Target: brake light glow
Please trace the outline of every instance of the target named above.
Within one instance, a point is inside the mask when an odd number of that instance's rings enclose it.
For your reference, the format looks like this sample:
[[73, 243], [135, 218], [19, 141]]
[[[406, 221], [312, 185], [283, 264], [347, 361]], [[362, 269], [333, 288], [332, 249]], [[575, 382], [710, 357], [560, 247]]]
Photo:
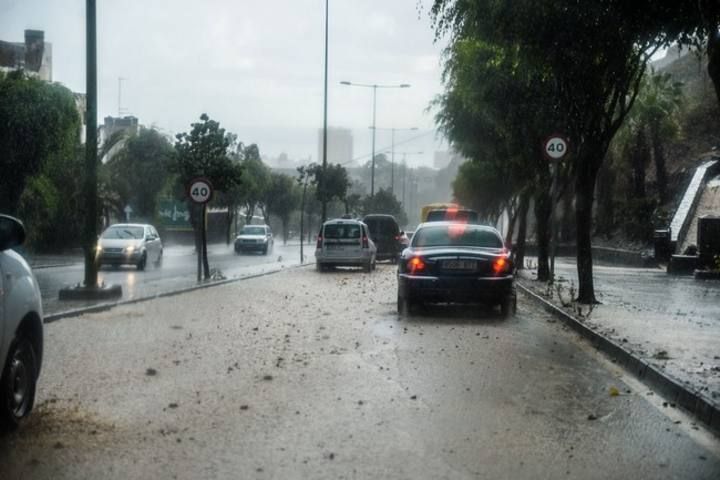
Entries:
[[407, 262], [407, 267], [411, 274], [413, 274], [424, 271], [426, 267], [426, 265], [420, 257], [413, 257]]
[[499, 257], [494, 261], [492, 266], [493, 270], [496, 274], [502, 273], [502, 272], [506, 271], [509, 266], [509, 264], [506, 258], [504, 257]]
[[362, 248], [369, 248], [369, 243], [368, 238], [367, 236], [363, 236], [362, 239]]
[[319, 249], [323, 248], [322, 247], [322, 243], [323, 239], [322, 235], [318, 235], [317, 240], [316, 248]]

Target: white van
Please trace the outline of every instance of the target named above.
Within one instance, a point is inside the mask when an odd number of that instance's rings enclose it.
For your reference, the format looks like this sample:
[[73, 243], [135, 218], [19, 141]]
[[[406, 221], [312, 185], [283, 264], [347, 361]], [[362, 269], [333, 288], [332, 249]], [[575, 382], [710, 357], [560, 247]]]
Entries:
[[353, 266], [362, 267], [367, 273], [375, 269], [377, 248], [370, 237], [367, 225], [360, 221], [347, 219], [335, 219], [324, 223], [318, 236], [315, 255], [317, 270], [322, 272], [329, 268], [337, 266]]

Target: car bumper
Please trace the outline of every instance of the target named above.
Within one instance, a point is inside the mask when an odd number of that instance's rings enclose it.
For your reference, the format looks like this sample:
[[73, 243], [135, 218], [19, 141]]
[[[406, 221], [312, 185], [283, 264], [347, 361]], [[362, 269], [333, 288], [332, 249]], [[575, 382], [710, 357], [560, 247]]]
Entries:
[[453, 277], [419, 276], [404, 274], [399, 274], [398, 281], [399, 295], [412, 301], [427, 302], [476, 303], [492, 303], [499, 302], [507, 296], [513, 294], [513, 276], [495, 277]]
[[264, 251], [268, 247], [268, 243], [257, 243], [253, 244], [235, 243], [235, 251]]
[[136, 251], [131, 254], [121, 253], [110, 253], [102, 252], [98, 257], [98, 263], [101, 264], [124, 265], [133, 265], [139, 263], [143, 255], [143, 251]]
[[319, 254], [317, 251], [315, 255], [316, 259], [316, 263], [327, 265], [344, 266], [360, 266], [367, 265], [372, 259], [370, 252], [359, 255], [333, 255]]

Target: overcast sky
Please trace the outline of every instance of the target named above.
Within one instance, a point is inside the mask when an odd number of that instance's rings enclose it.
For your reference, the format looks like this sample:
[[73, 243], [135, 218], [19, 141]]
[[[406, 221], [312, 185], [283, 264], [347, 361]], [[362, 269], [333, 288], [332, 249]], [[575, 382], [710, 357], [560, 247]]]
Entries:
[[[122, 107], [146, 125], [153, 125], [169, 133], [185, 131], [204, 111], [247, 143], [258, 142], [262, 153], [274, 156], [286, 151], [292, 158], [317, 157], [317, 128], [322, 126], [324, 30], [324, 0], [98, 0], [98, 46], [99, 116], [118, 115], [118, 77], [123, 77]], [[418, 132], [397, 132], [398, 140], [422, 136], [397, 148], [401, 151], [425, 153], [407, 158], [430, 166], [434, 150], [446, 149], [435, 137], [433, 115], [425, 110], [434, 96], [441, 92], [441, 44], [436, 44], [427, 13], [428, 0], [330, 0], [329, 98], [328, 125], [352, 128], [355, 133], [355, 157], [370, 153], [369, 126], [372, 122], [372, 90], [340, 85], [341, 79], [361, 83], [395, 84], [411, 83], [410, 89], [378, 90], [377, 123], [379, 127], [420, 127]], [[75, 91], [85, 92], [85, 0], [0, 0], [0, 39], [20, 42], [25, 28], [44, 30], [46, 41], [53, 43], [53, 78]], [[378, 131], [378, 149], [390, 143], [390, 133]]]

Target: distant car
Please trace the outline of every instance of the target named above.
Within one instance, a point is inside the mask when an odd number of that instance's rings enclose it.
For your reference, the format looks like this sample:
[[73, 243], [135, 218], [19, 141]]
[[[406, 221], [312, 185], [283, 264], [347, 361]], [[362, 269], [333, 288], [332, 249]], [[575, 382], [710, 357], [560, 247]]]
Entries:
[[426, 222], [449, 221], [473, 224], [479, 224], [479, 215], [477, 211], [466, 209], [450, 207], [451, 208], [447, 208], [430, 210], [427, 214]]
[[370, 235], [367, 225], [360, 221], [349, 219], [336, 219], [324, 223], [318, 236], [315, 255], [317, 270], [322, 272], [331, 267], [340, 266], [355, 266], [362, 267], [367, 273], [375, 269], [377, 249]]
[[398, 275], [398, 312], [404, 315], [415, 306], [424, 303], [478, 303], [500, 306], [503, 317], [507, 317], [515, 313], [516, 299], [512, 261], [509, 253], [505, 248], [502, 237], [496, 229], [487, 226], [450, 222], [432, 222], [421, 224], [416, 230], [409, 248], [404, 251], [399, 262]]
[[367, 225], [371, 237], [377, 248], [377, 260], [389, 260], [395, 262], [403, 249], [401, 242], [401, 232], [398, 224], [396, 220], [392, 215], [378, 214], [369, 214], [364, 217], [362, 221]]
[[106, 229], [99, 238], [97, 249], [97, 262], [99, 266], [107, 264], [115, 266], [124, 265], [134, 265], [139, 270], [144, 270], [150, 261], [156, 266], [161, 265], [163, 254], [163, 244], [157, 231], [152, 225], [144, 224], [114, 224]]
[[38, 284], [27, 262], [17, 253], [10, 249], [22, 244], [25, 237], [24, 225], [17, 219], [4, 215], [0, 215], [0, 350], [0, 425], [4, 429], [15, 429], [32, 410], [34, 403], [37, 382], [41, 368], [43, 353], [43, 318], [41, 294]]
[[234, 244], [235, 252], [238, 254], [249, 252], [259, 252], [266, 255], [274, 248], [274, 237], [271, 228], [267, 225], [245, 225], [237, 236]]
[[401, 231], [399, 237], [400, 251], [401, 251], [408, 247], [410, 243], [410, 238], [405, 231]]

